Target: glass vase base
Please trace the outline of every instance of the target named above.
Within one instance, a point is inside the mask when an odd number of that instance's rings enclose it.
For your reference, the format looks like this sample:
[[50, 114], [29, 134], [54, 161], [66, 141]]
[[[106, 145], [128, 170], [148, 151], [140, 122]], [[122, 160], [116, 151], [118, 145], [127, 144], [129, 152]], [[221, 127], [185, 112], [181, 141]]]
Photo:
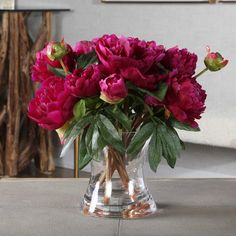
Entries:
[[84, 215], [89, 216], [98, 217], [117, 218], [130, 219], [141, 218], [152, 215], [152, 214], [156, 213], [157, 209], [156, 204], [152, 197], [147, 190], [134, 194], [131, 196], [126, 192], [122, 190], [113, 190], [110, 198], [105, 198], [105, 192], [100, 189], [98, 194], [96, 197], [93, 193], [92, 197], [86, 194], [85, 195], [83, 200], [81, 204], [81, 210]]

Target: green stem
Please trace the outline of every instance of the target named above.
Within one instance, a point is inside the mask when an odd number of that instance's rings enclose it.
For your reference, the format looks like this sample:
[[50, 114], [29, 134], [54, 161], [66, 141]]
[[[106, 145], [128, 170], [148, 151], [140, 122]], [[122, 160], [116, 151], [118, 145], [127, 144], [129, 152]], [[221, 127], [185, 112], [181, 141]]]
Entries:
[[69, 73], [67, 68], [64, 63], [62, 59], [59, 60], [62, 67], [66, 75], [68, 75], [68, 73]]
[[196, 78], [200, 76], [207, 71], [208, 71], [208, 68], [207, 67], [204, 69], [195, 76], [194, 77]]

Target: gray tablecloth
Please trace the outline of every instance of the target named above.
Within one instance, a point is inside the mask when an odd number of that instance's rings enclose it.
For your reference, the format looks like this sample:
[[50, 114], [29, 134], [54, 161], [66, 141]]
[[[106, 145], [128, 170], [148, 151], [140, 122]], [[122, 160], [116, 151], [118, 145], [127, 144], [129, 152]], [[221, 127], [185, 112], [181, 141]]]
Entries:
[[141, 236], [236, 236], [236, 179], [173, 179], [149, 180], [148, 185], [150, 190], [158, 204], [159, 211], [155, 216], [148, 218], [133, 220], [105, 219], [86, 217], [82, 216], [79, 209], [79, 204], [87, 185], [88, 179], [2, 179], [0, 182], [0, 236], [98, 236], [126, 236], [130, 235]]

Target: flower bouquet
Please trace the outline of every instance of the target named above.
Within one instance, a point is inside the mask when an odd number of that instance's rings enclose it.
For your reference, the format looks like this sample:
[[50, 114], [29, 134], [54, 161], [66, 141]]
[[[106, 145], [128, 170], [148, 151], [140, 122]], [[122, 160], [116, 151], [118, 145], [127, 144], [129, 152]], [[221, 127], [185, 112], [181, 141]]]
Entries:
[[207, 70], [216, 71], [224, 67], [228, 62], [218, 53], [213, 53], [209, 51], [204, 61], [207, 68], [195, 76], [197, 56], [186, 49], [175, 47], [168, 49], [151, 41], [147, 42], [134, 37], [118, 37], [114, 35], [105, 35], [90, 41], [79, 41], [74, 48], [63, 41], [48, 43], [43, 50], [37, 53], [35, 63], [32, 68], [32, 79], [40, 84], [34, 98], [29, 103], [28, 116], [44, 128], [57, 131], [63, 144], [63, 154], [78, 136], [80, 137], [79, 158], [79, 169], [83, 168], [90, 162], [92, 163], [91, 178], [81, 206], [84, 214], [95, 216], [105, 216], [129, 218], [136, 218], [151, 214], [156, 211], [156, 205], [146, 186], [143, 177], [143, 162], [147, 156], [151, 170], [156, 171], [161, 159], [165, 159], [170, 167], [174, 168], [177, 159], [184, 146], [175, 129], [181, 129], [191, 131], [199, 131], [197, 121], [205, 109], [206, 93], [197, 81], [198, 77]]

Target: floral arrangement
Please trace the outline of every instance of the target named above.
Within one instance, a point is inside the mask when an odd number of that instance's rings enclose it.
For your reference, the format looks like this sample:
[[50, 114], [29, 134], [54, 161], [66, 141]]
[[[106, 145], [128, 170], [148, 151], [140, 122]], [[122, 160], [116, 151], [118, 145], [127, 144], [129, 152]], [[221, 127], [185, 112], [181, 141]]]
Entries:
[[[142, 148], [147, 140], [150, 139], [148, 160], [152, 170], [156, 171], [162, 157], [166, 159], [169, 166], [174, 167], [178, 156], [183, 148], [183, 143], [176, 132], [176, 128], [191, 131], [199, 131], [198, 122], [205, 109], [206, 92], [198, 82], [197, 78], [206, 71], [218, 71], [228, 63], [219, 53], [212, 53], [209, 49], [204, 61], [206, 68], [199, 73], [195, 74], [197, 55], [176, 47], [167, 49], [153, 41], [148, 42], [137, 38], [112, 35], [106, 35], [89, 41], [81, 41], [73, 48], [62, 40], [61, 42], [49, 42], [42, 51], [37, 52], [36, 61], [32, 68], [32, 80], [39, 83], [39, 87], [29, 104], [28, 111], [28, 116], [42, 127], [51, 130], [57, 130], [64, 145], [63, 152], [80, 135], [79, 165], [81, 169], [92, 160], [97, 158], [97, 154], [106, 146], [112, 147], [113, 156], [117, 159], [125, 153], [132, 154], [138, 153]], [[122, 163], [113, 166], [124, 179], [126, 175], [125, 170], [121, 170]]]

